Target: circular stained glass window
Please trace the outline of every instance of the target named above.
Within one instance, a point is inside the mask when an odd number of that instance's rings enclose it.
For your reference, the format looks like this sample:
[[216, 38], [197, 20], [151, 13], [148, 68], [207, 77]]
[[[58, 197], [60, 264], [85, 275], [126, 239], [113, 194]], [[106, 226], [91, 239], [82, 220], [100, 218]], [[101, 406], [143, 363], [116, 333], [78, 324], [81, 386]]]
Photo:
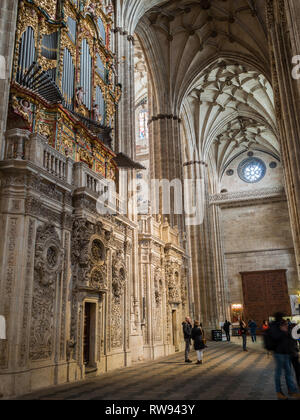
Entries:
[[263, 179], [266, 173], [266, 165], [261, 159], [252, 157], [241, 162], [238, 168], [238, 173], [240, 178], [244, 181], [248, 183], [256, 183]]

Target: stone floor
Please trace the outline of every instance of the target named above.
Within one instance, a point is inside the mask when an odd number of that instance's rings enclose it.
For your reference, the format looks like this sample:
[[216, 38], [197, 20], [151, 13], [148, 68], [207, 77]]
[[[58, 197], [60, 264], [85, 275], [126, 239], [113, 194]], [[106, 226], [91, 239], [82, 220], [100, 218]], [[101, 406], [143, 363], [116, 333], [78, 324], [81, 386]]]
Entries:
[[[165, 358], [104, 374], [100, 377], [90, 379], [77, 383], [69, 384], [48, 389], [25, 396], [21, 399], [34, 400], [191, 400], [275, 400], [273, 377], [274, 362], [272, 357], [268, 357], [260, 344], [249, 344], [249, 351], [243, 353], [240, 340], [235, 338], [235, 342], [208, 343], [208, 348], [205, 352], [204, 365], [187, 364], [183, 363], [183, 354], [179, 353]], [[191, 358], [196, 362], [196, 355], [192, 351]]]

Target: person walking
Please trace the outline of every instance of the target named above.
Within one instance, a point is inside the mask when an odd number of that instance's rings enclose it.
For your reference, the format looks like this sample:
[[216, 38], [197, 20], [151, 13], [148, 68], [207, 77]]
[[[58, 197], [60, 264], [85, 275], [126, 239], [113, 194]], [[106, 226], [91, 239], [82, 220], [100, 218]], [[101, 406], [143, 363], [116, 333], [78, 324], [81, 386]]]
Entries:
[[226, 335], [227, 341], [229, 342], [231, 341], [230, 334], [230, 329], [231, 323], [227, 320], [225, 320], [225, 322], [223, 326], [223, 329]]
[[257, 341], [256, 335], [257, 333], [257, 325], [254, 320], [250, 320], [248, 326], [250, 329], [250, 333], [253, 344], [254, 343]]
[[191, 344], [192, 332], [193, 327], [192, 326], [191, 319], [190, 317], [186, 317], [184, 322], [182, 323], [183, 329], [184, 338], [185, 342], [185, 363], [192, 363], [192, 362], [189, 358], [190, 348]]
[[289, 398], [282, 392], [281, 380], [282, 372], [285, 372], [285, 378], [289, 394], [293, 398], [300, 399], [300, 394], [294, 381], [291, 366], [291, 338], [289, 334], [289, 327], [287, 322], [283, 318], [284, 314], [280, 313], [275, 313], [275, 321], [270, 324], [270, 329], [266, 333], [272, 343], [272, 349], [274, 352], [274, 357], [276, 366], [275, 369], [275, 386], [278, 400], [286, 400]]
[[206, 346], [205, 345], [204, 338], [204, 334], [203, 330], [200, 325], [201, 325], [199, 321], [195, 321], [194, 326], [192, 330], [192, 338], [194, 342], [194, 348], [197, 354], [197, 360], [196, 364], [203, 364], [203, 353]]
[[243, 351], [248, 351], [247, 348], [247, 335], [248, 329], [246, 324], [242, 319], [240, 322], [240, 335], [242, 336], [243, 342]]

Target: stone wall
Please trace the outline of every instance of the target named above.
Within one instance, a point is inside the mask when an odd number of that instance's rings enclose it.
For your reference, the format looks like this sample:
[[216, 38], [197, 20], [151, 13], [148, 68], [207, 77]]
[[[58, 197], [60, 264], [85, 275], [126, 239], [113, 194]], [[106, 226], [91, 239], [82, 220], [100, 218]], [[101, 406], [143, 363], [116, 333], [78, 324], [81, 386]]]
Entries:
[[269, 201], [246, 206], [229, 208], [223, 208], [221, 213], [226, 266], [227, 275], [230, 291], [230, 303], [243, 303], [242, 281], [240, 272], [286, 269], [290, 295], [297, 291], [297, 271], [287, 203], [285, 201], [271, 202], [267, 202]]
[[[269, 154], [254, 150], [253, 152], [253, 157], [258, 158], [263, 161], [266, 166], [266, 173], [263, 179], [258, 184], [254, 183], [246, 183], [239, 177], [238, 173], [238, 169], [241, 162], [248, 158], [247, 151], [233, 161], [226, 169], [221, 181], [220, 186], [220, 193], [222, 190], [226, 190], [230, 193], [233, 192], [237, 192], [246, 191], [250, 192], [254, 190], [265, 188], [270, 188], [283, 186], [283, 170], [281, 162], [278, 161], [278, 159]], [[231, 177], [226, 173], [231, 170], [235, 172]], [[269, 167], [273, 165], [276, 164], [276, 167]]]

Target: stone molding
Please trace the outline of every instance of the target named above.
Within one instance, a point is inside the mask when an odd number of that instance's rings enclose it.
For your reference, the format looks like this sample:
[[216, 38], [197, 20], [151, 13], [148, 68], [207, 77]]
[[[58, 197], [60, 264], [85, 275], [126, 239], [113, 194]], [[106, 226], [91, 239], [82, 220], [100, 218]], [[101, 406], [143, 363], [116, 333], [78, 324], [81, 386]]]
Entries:
[[171, 120], [178, 121], [180, 123], [182, 122], [181, 118], [178, 117], [178, 116], [171, 114], [159, 114], [156, 116], [152, 116], [149, 120], [148, 124], [149, 126], [152, 122], [160, 120]]
[[264, 188], [251, 191], [243, 191], [230, 193], [216, 194], [210, 196], [210, 205], [218, 205], [229, 204], [233, 203], [237, 204], [241, 202], [246, 202], [269, 199], [277, 198], [286, 199], [284, 187], [274, 187], [272, 188]]

